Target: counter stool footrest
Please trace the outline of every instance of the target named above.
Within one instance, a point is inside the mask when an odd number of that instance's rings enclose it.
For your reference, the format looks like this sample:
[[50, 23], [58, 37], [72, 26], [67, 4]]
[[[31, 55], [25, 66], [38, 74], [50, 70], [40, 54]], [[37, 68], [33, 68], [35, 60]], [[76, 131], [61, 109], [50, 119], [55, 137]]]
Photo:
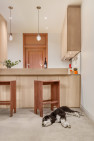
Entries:
[[10, 105], [12, 103], [9, 101], [0, 101], [0, 105]]
[[59, 102], [57, 101], [51, 101], [47, 100], [46, 102], [46, 100], [41, 103], [46, 104], [57, 104]]

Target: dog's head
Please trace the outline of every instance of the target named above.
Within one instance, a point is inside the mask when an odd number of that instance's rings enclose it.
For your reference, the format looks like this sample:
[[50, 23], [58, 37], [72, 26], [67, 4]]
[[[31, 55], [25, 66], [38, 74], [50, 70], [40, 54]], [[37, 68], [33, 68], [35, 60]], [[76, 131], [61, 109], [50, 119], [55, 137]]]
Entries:
[[42, 126], [45, 127], [49, 126], [55, 122], [55, 117], [50, 115], [46, 115], [42, 120]]

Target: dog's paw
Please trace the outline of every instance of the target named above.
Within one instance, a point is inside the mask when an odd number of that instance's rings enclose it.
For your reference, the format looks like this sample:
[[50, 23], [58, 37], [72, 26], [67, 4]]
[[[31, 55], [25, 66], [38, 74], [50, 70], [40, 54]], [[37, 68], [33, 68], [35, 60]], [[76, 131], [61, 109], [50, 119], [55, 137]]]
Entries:
[[71, 125], [69, 123], [68, 128], [71, 128]]
[[64, 128], [71, 128], [71, 126], [67, 121], [63, 120], [62, 119], [61, 124]]
[[80, 118], [80, 114], [78, 112], [74, 112], [74, 114], [73, 115], [79, 118]]

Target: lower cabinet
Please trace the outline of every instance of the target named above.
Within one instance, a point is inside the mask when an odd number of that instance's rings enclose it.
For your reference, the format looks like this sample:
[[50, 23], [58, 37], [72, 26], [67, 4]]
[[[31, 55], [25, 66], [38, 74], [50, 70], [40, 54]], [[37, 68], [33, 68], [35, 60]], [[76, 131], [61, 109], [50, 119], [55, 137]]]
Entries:
[[75, 107], [80, 107], [81, 95], [81, 76], [79, 75], [72, 75], [68, 76], [61, 76], [59, 77], [60, 83], [60, 102], [61, 106], [62, 106], [66, 105], [64, 106]]
[[[81, 76], [79, 75], [65, 75], [57, 76], [59, 75], [51, 76], [47, 75], [43, 76], [38, 75], [34, 76], [27, 76], [23, 75], [25, 76], [0, 76], [0, 81], [16, 80], [16, 94], [17, 108], [34, 107], [34, 80], [40, 80], [44, 81], [53, 80], [60, 80], [60, 106], [78, 107], [80, 107], [80, 103], [81, 87]], [[9, 100], [10, 90], [9, 86], [0, 86], [0, 100]], [[43, 99], [50, 99], [51, 93], [51, 89], [50, 85], [46, 85], [44, 86], [43, 87]], [[5, 108], [9, 106], [7, 106], [0, 106], [0, 108]], [[46, 105], [47, 107], [51, 105]]]

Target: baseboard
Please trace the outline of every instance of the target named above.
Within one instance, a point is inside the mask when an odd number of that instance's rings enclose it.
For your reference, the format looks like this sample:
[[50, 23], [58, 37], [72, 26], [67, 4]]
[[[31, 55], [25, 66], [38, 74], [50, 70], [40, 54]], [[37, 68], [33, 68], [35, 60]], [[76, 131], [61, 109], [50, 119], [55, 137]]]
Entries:
[[83, 111], [88, 118], [94, 122], [94, 116], [92, 116], [81, 104], [80, 106], [81, 110]]

